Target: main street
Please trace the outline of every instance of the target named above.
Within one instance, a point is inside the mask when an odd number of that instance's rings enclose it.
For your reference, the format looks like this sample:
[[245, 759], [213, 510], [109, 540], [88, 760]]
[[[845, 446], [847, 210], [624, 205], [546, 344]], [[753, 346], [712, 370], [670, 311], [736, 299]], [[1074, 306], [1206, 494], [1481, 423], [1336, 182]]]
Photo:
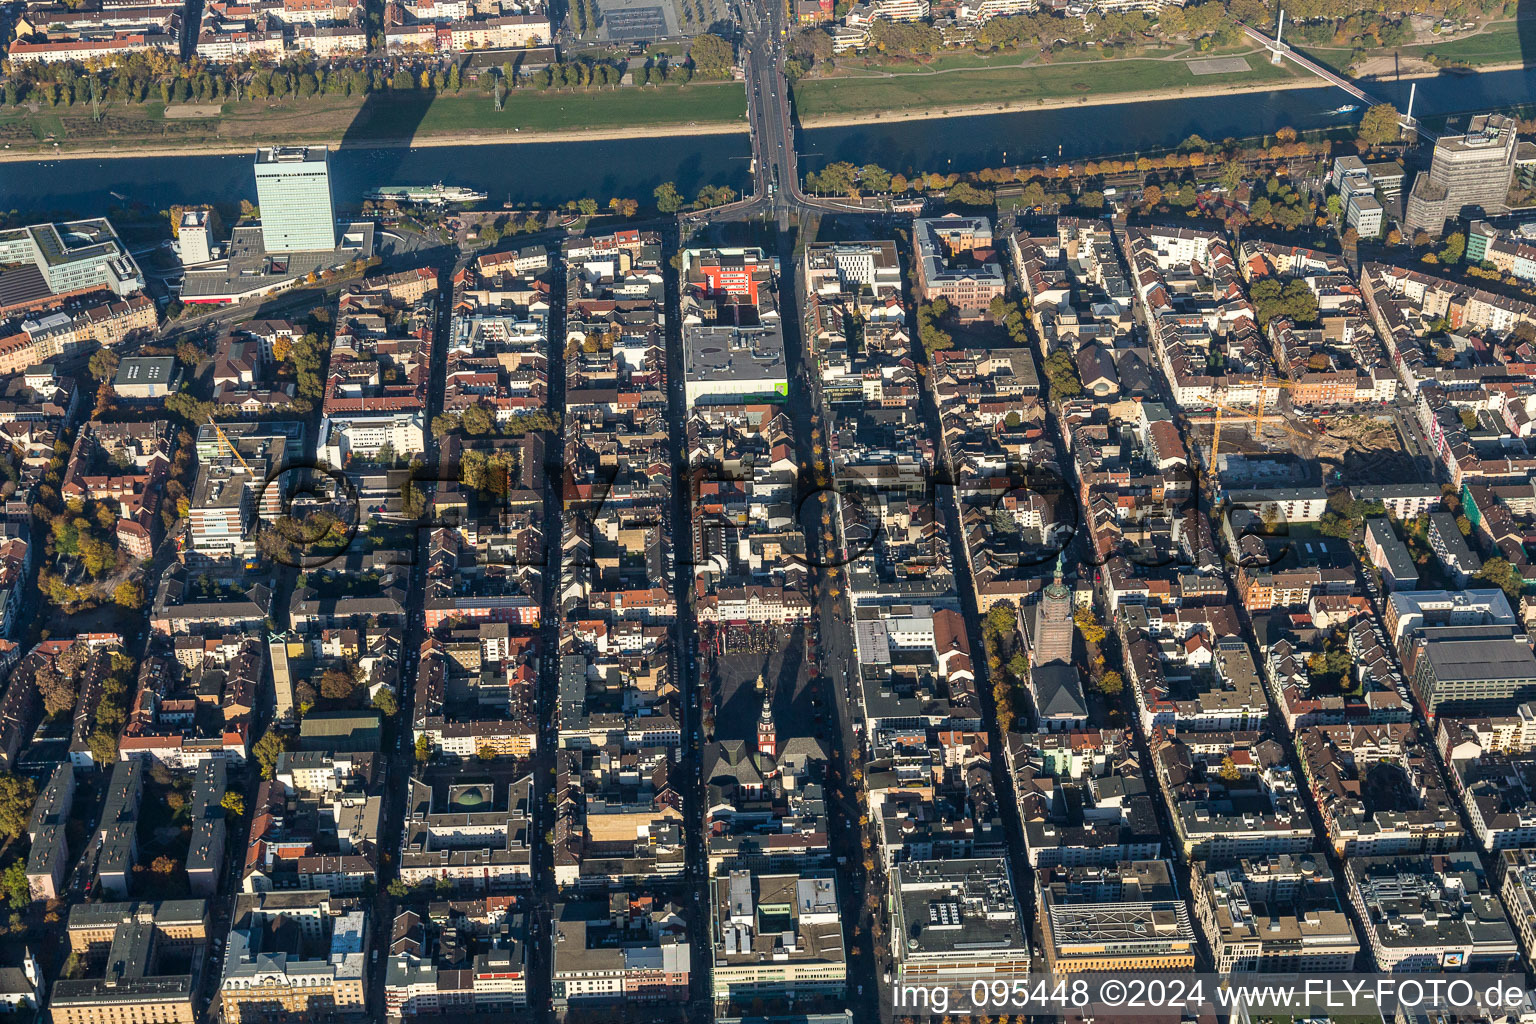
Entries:
[[800, 187], [796, 132], [787, 78], [783, 73], [788, 37], [783, 3], [778, 0], [742, 4], [742, 67], [745, 74], [752, 155], [752, 195], [738, 202], [681, 216], [684, 230], [715, 222], [766, 217], [775, 220], [780, 230], [787, 230], [795, 215], [830, 213], [883, 213], [884, 207], [805, 196]]

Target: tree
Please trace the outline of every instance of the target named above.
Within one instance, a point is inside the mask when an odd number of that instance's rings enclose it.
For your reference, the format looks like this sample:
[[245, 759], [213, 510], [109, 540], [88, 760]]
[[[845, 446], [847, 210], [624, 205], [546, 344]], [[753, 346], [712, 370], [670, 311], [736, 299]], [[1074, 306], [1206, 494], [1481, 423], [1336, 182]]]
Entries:
[[332, 667], [321, 674], [319, 688], [320, 692], [327, 700], [338, 701], [344, 701], [351, 696], [356, 686], [356, 681], [350, 669], [339, 667]]
[[1363, 116], [1359, 126], [1357, 136], [1361, 142], [1370, 147], [1375, 147], [1397, 141], [1400, 137], [1401, 130], [1399, 125], [1400, 115], [1396, 108], [1390, 104], [1383, 103], [1369, 107]]
[[415, 757], [418, 763], [425, 763], [431, 759], [432, 753], [432, 745], [427, 735], [418, 735], [415, 742], [414, 749]]
[[111, 380], [116, 374], [120, 358], [110, 349], [103, 348], [92, 354], [88, 364], [88, 374], [99, 383]]
[[876, 192], [884, 192], [890, 189], [892, 177], [890, 173], [881, 166], [871, 163], [863, 166], [860, 170], [860, 181], [865, 190]]
[[130, 580], [125, 580], [113, 590], [113, 601], [119, 606], [128, 610], [137, 611], [144, 607], [146, 600], [144, 589], [140, 583]]
[[1505, 558], [1495, 557], [1485, 561], [1481, 569], [1474, 574], [1476, 578], [1483, 580], [1502, 589], [1512, 604], [1518, 602], [1523, 589], [1523, 578]]
[[118, 752], [118, 745], [115, 733], [102, 729], [98, 729], [89, 735], [87, 743], [95, 763], [101, 766], [105, 766], [116, 761]]
[[733, 48], [729, 42], [717, 36], [705, 33], [695, 37], [689, 48], [689, 57], [693, 64], [695, 73], [705, 79], [722, 80], [729, 79], [732, 75], [734, 64]]
[[1296, 278], [1282, 284], [1278, 279], [1267, 277], [1255, 283], [1249, 292], [1254, 305], [1260, 328], [1267, 328], [1270, 321], [1276, 318], [1285, 318], [1300, 326], [1316, 322], [1319, 315], [1317, 299], [1305, 280]]
[[1098, 684], [1099, 691], [1106, 696], [1118, 695], [1123, 691], [1124, 685], [1123, 677], [1117, 671], [1111, 670], [1104, 673]]
[[1238, 781], [1241, 777], [1241, 773], [1230, 754], [1224, 757], [1217, 773], [1220, 778], [1229, 783]]
[[925, 352], [931, 358], [935, 352], [947, 350], [953, 347], [953, 338], [951, 334], [939, 327], [939, 323], [949, 311], [949, 303], [941, 297], [931, 302], [919, 306], [917, 317], [919, 338]]
[[1050, 396], [1056, 400], [1063, 400], [1075, 397], [1082, 393], [1082, 386], [1074, 360], [1065, 348], [1059, 348], [1047, 357], [1042, 365], [1050, 385]]
[[597, 200], [590, 198], [583, 198], [578, 201], [578, 208], [580, 213], [584, 216], [589, 217], [593, 216], [597, 213], [598, 207]]
[[374, 696], [372, 703], [374, 708], [381, 712], [386, 717], [393, 717], [399, 712], [398, 702], [394, 691], [385, 686], [380, 688]]
[[66, 675], [53, 666], [46, 665], [39, 668], [34, 676], [35, 684], [43, 698], [45, 710], [51, 715], [57, 715], [71, 710], [74, 706], [76, 698], [76, 687], [72, 677]]
[[674, 214], [681, 208], [683, 201], [681, 196], [673, 182], [667, 181], [656, 187], [653, 193], [658, 211], [663, 214]]
[[1466, 242], [1466, 235], [1462, 232], [1458, 231], [1450, 234], [1444, 240], [1444, 246], [1438, 254], [1439, 263], [1453, 265], [1460, 262], [1465, 254]]
[[227, 790], [221, 799], [221, 806], [231, 816], [237, 818], [243, 815], [245, 810], [243, 795], [234, 790]]
[[1079, 608], [1073, 612], [1074, 621], [1085, 642], [1094, 646], [1102, 644], [1106, 635], [1104, 627], [1098, 623], [1090, 610], [1085, 608]]
[[275, 777], [275, 769], [279, 756], [285, 749], [284, 741], [276, 730], [269, 728], [252, 747], [252, 756], [256, 761], [263, 779], [271, 779]]
[[0, 876], [0, 891], [3, 891], [12, 908], [19, 911], [28, 906], [31, 901], [30, 883], [26, 871], [26, 862], [24, 858], [18, 858], [11, 863]]
[[407, 896], [409, 892], [408, 888], [401, 879], [397, 878], [390, 882], [386, 889], [387, 893], [392, 897], [396, 899], [402, 899]]
[[34, 780], [8, 772], [0, 775], [0, 838], [9, 841], [18, 838], [26, 828], [37, 794], [37, 788]]

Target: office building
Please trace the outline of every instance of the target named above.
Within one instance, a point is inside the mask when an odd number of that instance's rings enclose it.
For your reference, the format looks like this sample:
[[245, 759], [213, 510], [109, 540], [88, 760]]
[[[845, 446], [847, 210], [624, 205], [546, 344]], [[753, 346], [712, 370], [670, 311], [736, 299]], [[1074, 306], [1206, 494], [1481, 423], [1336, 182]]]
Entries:
[[1179, 894], [1170, 861], [1148, 860], [1104, 865], [1042, 868], [1038, 872], [1038, 903], [1046, 967], [1052, 972], [1161, 970], [1194, 969], [1196, 938], [1185, 903]]
[[611, 1003], [679, 1003], [687, 1001], [691, 962], [686, 924], [679, 906], [637, 893], [614, 892], [605, 900], [587, 900], [558, 903], [554, 909], [551, 979], [554, 1007], [561, 1012], [574, 1005]]
[[328, 148], [322, 147], [271, 147], [258, 150], [255, 165], [263, 244], [268, 253], [332, 251], [336, 248], [335, 218], [329, 179]]
[[211, 211], [204, 209], [184, 211], [177, 232], [182, 265], [189, 266], [211, 262], [214, 242], [212, 235]]
[[998, 858], [911, 861], [898, 864], [892, 874], [892, 923], [890, 931], [897, 984], [943, 984], [980, 979], [1003, 981], [1028, 975], [1031, 961], [1026, 924], [1021, 917], [1006, 860]]
[[995, 259], [992, 226], [988, 219], [950, 214], [940, 218], [914, 220], [913, 228], [918, 272], [918, 294], [928, 303], [942, 296], [962, 317], [975, 318], [988, 309], [992, 299], [1003, 294], [1006, 282], [1001, 266]]
[[690, 407], [703, 402], [780, 401], [787, 395], [788, 383], [783, 334], [777, 292], [777, 261], [755, 248], [685, 249], [682, 253], [681, 303], [685, 396]]
[[19, 305], [57, 295], [105, 289], [122, 298], [143, 290], [144, 280], [140, 269], [106, 218], [98, 218], [69, 222], [39, 224], [0, 231], [0, 290], [0, 307]]
[[842, 998], [846, 985], [846, 960], [836, 882], [831, 871], [796, 874], [761, 874], [735, 869], [711, 882], [712, 939], [714, 952], [712, 980], [717, 1011], [749, 1005], [755, 1000], [782, 999], [798, 1001], [819, 997]]
[[1519, 960], [1515, 933], [1506, 917], [1504, 908], [1475, 853], [1459, 853], [1434, 856], [1398, 857], [1351, 857], [1344, 862], [1349, 896], [1363, 922], [1376, 969], [1385, 972], [1505, 970]]
[[1487, 114], [1473, 117], [1465, 134], [1442, 136], [1436, 141], [1430, 169], [1416, 177], [1407, 199], [1405, 226], [1410, 234], [1422, 230], [1438, 236], [1448, 219], [1460, 217], [1465, 207], [1474, 206], [1495, 214], [1504, 211], [1514, 173], [1517, 145], [1515, 120], [1504, 115]]
[[1536, 699], [1536, 660], [1529, 643], [1515, 633], [1515, 627], [1440, 627], [1423, 630], [1404, 646], [1404, 664], [1408, 671], [1410, 684], [1430, 720], [1440, 715], [1480, 715], [1510, 713], [1522, 702]]
[[1363, 238], [1377, 238], [1382, 231], [1384, 208], [1376, 197], [1376, 184], [1369, 169], [1358, 157], [1353, 155], [1336, 158], [1331, 177], [1332, 183], [1340, 195], [1347, 223]]

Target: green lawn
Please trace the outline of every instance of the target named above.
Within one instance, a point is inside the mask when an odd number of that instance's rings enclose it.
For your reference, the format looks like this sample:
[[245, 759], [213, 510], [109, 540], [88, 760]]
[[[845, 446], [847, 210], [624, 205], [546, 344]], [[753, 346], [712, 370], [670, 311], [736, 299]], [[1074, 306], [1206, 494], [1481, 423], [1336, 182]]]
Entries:
[[[1520, 63], [1526, 60], [1516, 21], [1498, 22], [1482, 33], [1447, 41], [1375, 49], [1367, 52], [1373, 56], [1389, 56], [1395, 53], [1408, 57], [1424, 58], [1431, 53], [1444, 60], [1474, 66], [1497, 64]], [[1297, 49], [1331, 66], [1339, 67], [1348, 62], [1353, 50], [1349, 47], [1293, 43]], [[1525, 29], [1527, 35], [1536, 37], [1536, 24], [1527, 22]]]
[[602, 92], [538, 92], [520, 89], [508, 96], [501, 111], [496, 111], [490, 96], [466, 94], [441, 96], [434, 99], [391, 96], [388, 103], [376, 105], [367, 118], [351, 125], [349, 138], [398, 138], [400, 123], [418, 122], [417, 135], [468, 133], [502, 133], [514, 130], [549, 131], [655, 125], [684, 125], [738, 121], [745, 125], [746, 100], [744, 87], [737, 83], [694, 84], [684, 87], [628, 88]]
[[[857, 58], [843, 57], [838, 59], [839, 66], [854, 75], [866, 73], [883, 73], [897, 75], [920, 75], [955, 69], [1005, 68], [1020, 65], [1032, 55], [1019, 51], [1010, 52], [984, 55], [971, 52], [945, 53], [925, 62], [900, 59]], [[1181, 48], [1153, 46], [1134, 55], [1155, 57], [1175, 52]]]
[[948, 112], [947, 107], [994, 105], [1026, 106], [1032, 102], [1076, 96], [1141, 93], [1158, 90], [1229, 85], [1264, 84], [1296, 78], [1297, 73], [1291, 65], [1276, 67], [1259, 54], [1248, 56], [1250, 71], [1241, 73], [1194, 76], [1183, 61], [1131, 60], [1095, 61], [1024, 68], [1000, 68], [927, 76], [903, 76], [899, 78], [842, 78], [802, 80], [796, 87], [796, 100], [800, 115], [808, 120], [818, 117], [906, 109], [930, 109], [936, 114]]
[[[1517, 63], [1526, 60], [1515, 21], [1497, 25], [1480, 34], [1456, 40], [1411, 46], [1402, 48], [1404, 54], [1423, 57], [1431, 53], [1442, 59], [1474, 66], [1488, 64]], [[1536, 35], [1536, 25], [1529, 24], [1525, 27], [1527, 34]]]
[[167, 121], [162, 102], [108, 106], [104, 119], [96, 121], [85, 104], [31, 113], [25, 109], [0, 108], [0, 141], [19, 151], [41, 150], [67, 152], [72, 144], [83, 148], [179, 145], [188, 148], [308, 141], [360, 143], [437, 135], [505, 134], [518, 130], [530, 132], [731, 123], [745, 124], [745, 91], [741, 83], [695, 83], [684, 87], [670, 86], [579, 92], [514, 91], [498, 113], [489, 95], [469, 89], [460, 94], [388, 93], [367, 98], [325, 97], [225, 104], [220, 117]]

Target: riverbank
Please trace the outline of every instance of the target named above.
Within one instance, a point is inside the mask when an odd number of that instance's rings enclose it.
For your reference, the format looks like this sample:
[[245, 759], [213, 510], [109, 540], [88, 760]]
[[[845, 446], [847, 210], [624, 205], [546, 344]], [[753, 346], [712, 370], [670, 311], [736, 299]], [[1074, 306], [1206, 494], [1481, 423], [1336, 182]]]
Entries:
[[[747, 124], [712, 123], [708, 124], [660, 124], [629, 127], [493, 133], [464, 133], [436, 134], [408, 138], [341, 141], [319, 137], [294, 137], [283, 143], [293, 145], [329, 145], [332, 151], [392, 149], [427, 149], [469, 145], [535, 144], [614, 141], [643, 138], [659, 139], [746, 133]], [[144, 158], [248, 155], [251, 151], [251, 145], [222, 145], [200, 146], [190, 144], [139, 146], [115, 144], [100, 149], [62, 148], [53, 152], [43, 149], [30, 152], [12, 149], [0, 150], [0, 163], [105, 159], [128, 156]]]
[[[872, 109], [855, 112], [823, 113], [807, 115], [802, 110], [801, 121], [806, 128], [845, 127], [863, 124], [929, 120], [1098, 106], [1151, 101], [1211, 97], [1289, 90], [1328, 87], [1326, 82], [1309, 75], [1261, 81], [1180, 86], [1130, 92], [1095, 92], [1072, 96], [1043, 96], [1030, 100], [1017, 99], [958, 105], [937, 109], [930, 105], [905, 109]], [[848, 80], [828, 79], [827, 84]]]
[[738, 83], [698, 83], [683, 87], [638, 87], [596, 92], [517, 92], [508, 96], [501, 111], [493, 110], [489, 96], [404, 92], [351, 98], [329, 97], [224, 104], [220, 116], [209, 118], [166, 118], [163, 104], [115, 105], [99, 122], [83, 109], [0, 110], [0, 161], [246, 154], [260, 145], [329, 144], [334, 149], [389, 149], [490, 144], [601, 141], [746, 132], [744, 88]]
[[1269, 62], [1267, 52], [1257, 49], [1218, 58], [1229, 67], [1236, 61], [1238, 70], [1214, 70], [1210, 58], [1198, 56], [1048, 63], [980, 69], [946, 69], [927, 74], [914, 72], [891, 74], [865, 71], [799, 81], [795, 88], [796, 108], [804, 125], [843, 126], [875, 121], [908, 120], [1018, 112], [1156, 100], [1195, 98], [1318, 86], [1319, 81], [1288, 62], [1280, 67]]

